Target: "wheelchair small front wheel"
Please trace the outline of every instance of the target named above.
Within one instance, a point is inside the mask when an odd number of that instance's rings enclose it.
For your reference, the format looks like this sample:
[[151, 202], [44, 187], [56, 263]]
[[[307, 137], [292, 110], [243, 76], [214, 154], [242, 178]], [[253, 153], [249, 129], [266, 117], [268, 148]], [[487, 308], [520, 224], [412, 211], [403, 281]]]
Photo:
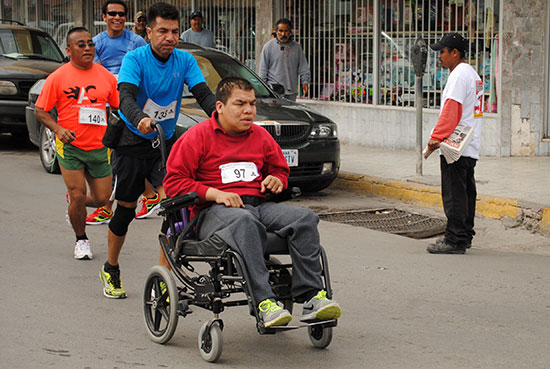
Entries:
[[205, 361], [212, 362], [216, 362], [221, 355], [223, 347], [222, 331], [218, 323], [208, 324], [211, 322], [205, 322], [202, 326], [199, 332], [198, 337], [198, 346], [202, 357]]
[[308, 327], [308, 334], [311, 341], [314, 347], [321, 349], [325, 348], [331, 343], [332, 339], [332, 327], [324, 327], [320, 325], [313, 325]]
[[143, 296], [145, 323], [151, 338], [156, 343], [163, 344], [169, 341], [172, 337], [176, 329], [178, 320], [177, 310], [178, 298], [178, 293], [174, 278], [167, 268], [160, 266], [153, 266], [150, 270], [146, 279]]

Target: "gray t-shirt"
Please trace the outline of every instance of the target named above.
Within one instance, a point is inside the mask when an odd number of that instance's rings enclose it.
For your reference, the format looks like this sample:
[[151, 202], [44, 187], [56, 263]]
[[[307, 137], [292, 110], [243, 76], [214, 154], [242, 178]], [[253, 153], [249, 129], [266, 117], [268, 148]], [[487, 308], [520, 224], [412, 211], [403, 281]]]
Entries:
[[213, 48], [215, 47], [213, 34], [210, 30], [204, 29], [200, 32], [195, 32], [190, 28], [183, 32], [180, 37], [185, 42], [197, 44], [201, 46]]

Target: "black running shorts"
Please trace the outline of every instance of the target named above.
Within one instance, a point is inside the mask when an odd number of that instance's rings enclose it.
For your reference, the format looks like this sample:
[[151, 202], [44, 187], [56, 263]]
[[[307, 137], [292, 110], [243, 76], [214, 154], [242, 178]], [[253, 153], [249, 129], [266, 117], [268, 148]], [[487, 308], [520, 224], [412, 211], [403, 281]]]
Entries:
[[115, 194], [115, 199], [127, 202], [136, 202], [145, 189], [145, 182], [146, 178], [155, 188], [161, 185], [165, 175], [165, 171], [162, 167], [162, 162], [161, 158], [147, 159], [140, 158], [120, 153], [115, 149], [112, 154], [116, 164], [113, 168], [113, 183]]

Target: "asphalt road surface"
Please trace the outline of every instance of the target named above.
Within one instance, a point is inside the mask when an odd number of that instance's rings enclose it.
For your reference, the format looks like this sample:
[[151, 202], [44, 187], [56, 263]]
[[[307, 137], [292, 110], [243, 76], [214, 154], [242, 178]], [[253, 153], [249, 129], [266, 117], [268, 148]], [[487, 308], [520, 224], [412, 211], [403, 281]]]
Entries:
[[[154, 344], [149, 338], [143, 321], [142, 288], [148, 269], [158, 262], [159, 248], [156, 239], [160, 225], [159, 217], [132, 222], [121, 257], [122, 280], [129, 297], [123, 301], [104, 298], [97, 272], [106, 259], [106, 226], [87, 227], [95, 258], [89, 262], [73, 260], [74, 235], [65, 221], [65, 190], [61, 176], [45, 174], [40, 164], [37, 151], [28, 144], [0, 134], [0, 187], [2, 210], [0, 214], [0, 288], [1, 326], [0, 368], [386, 368], [549, 368], [550, 362], [550, 256], [542, 254], [507, 252], [494, 247], [475, 246], [465, 255], [428, 255], [425, 250], [428, 241], [411, 239], [361, 228], [325, 222], [320, 223], [322, 242], [327, 252], [335, 296], [344, 309], [330, 346], [325, 351], [313, 348], [304, 329], [260, 337], [246, 307], [227, 309], [221, 316], [224, 321], [224, 351], [217, 365], [203, 362], [197, 348], [197, 334], [202, 323], [210, 319], [210, 314], [197, 308], [190, 316], [180, 319], [175, 335], [167, 345]], [[320, 195], [299, 199], [298, 205], [320, 207], [344, 206], [379, 207], [383, 200], [328, 191]], [[295, 306], [295, 320], [300, 316], [301, 306]]]

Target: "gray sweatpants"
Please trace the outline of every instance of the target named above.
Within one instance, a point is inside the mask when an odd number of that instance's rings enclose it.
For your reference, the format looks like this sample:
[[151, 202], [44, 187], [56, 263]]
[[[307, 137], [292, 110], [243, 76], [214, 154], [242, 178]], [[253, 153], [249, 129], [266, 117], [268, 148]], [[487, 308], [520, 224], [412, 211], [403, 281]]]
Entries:
[[260, 302], [268, 298], [274, 298], [274, 294], [269, 284], [269, 275], [265, 265], [264, 256], [266, 247], [267, 231], [276, 233], [287, 240], [293, 265], [292, 276], [292, 294], [294, 298], [313, 291], [321, 290], [323, 286], [321, 278], [320, 251], [320, 239], [317, 227], [319, 219], [316, 213], [310, 209], [303, 208], [277, 203], [266, 202], [258, 206], [246, 205], [246, 208], [229, 208], [223, 205], [215, 204], [201, 212], [198, 227], [198, 237], [202, 240], [216, 234], [243, 257], [251, 279], [249, 282], [256, 301]]

